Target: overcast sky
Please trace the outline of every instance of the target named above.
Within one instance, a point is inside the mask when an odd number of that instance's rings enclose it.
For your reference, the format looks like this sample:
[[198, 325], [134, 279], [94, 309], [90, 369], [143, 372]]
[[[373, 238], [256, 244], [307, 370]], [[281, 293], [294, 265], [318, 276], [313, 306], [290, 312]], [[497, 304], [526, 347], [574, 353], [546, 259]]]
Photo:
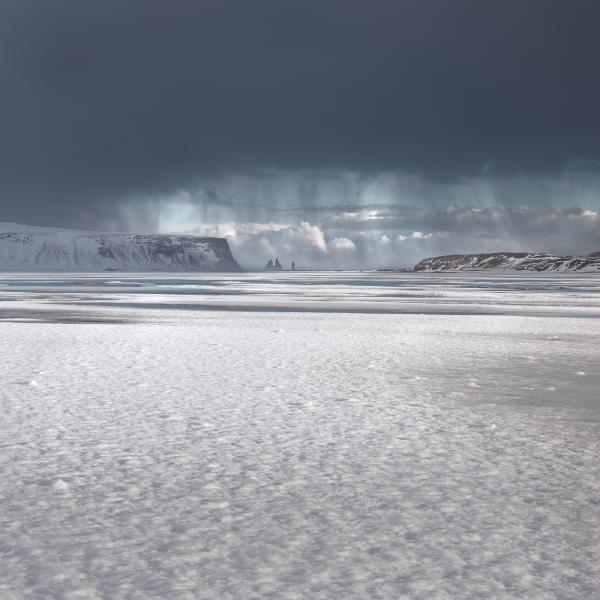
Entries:
[[600, 78], [598, 74], [600, 6], [598, 0], [126, 0], [1, 0], [0, 11], [0, 221], [92, 229], [206, 233], [227, 236], [240, 263], [253, 268], [275, 257], [309, 267], [375, 267], [408, 265], [429, 254], [520, 249], [573, 253], [600, 250]]

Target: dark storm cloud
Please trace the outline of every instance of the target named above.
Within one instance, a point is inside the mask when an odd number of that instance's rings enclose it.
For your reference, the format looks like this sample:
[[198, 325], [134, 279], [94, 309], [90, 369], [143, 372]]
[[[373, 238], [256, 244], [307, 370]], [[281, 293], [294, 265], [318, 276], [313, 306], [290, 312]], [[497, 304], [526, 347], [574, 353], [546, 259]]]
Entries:
[[[212, 1], [98, 0], [4, 0], [0, 5], [0, 192], [2, 218], [42, 223], [82, 223], [88, 210], [95, 220], [114, 218], [115, 203], [124, 197], [167, 192], [232, 173], [253, 173], [261, 169], [327, 169], [368, 173], [389, 170], [421, 173], [426, 180], [441, 181], [482, 173], [559, 173], [565, 166], [600, 159], [600, 80], [598, 73], [600, 4], [595, 0], [216, 0]], [[302, 197], [311, 199], [311, 178], [303, 183]]]

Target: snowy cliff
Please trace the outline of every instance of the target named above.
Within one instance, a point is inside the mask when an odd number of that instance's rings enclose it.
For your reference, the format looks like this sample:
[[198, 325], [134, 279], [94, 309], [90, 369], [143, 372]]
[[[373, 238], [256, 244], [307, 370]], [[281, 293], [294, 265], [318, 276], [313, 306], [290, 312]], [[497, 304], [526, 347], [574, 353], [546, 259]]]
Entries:
[[138, 271], [237, 271], [241, 270], [231, 253], [228, 243], [225, 239], [182, 235], [105, 233], [27, 226], [10, 223], [0, 223], [0, 271], [106, 271], [115, 270]]
[[455, 255], [440, 256], [423, 259], [414, 267], [414, 271], [459, 271], [492, 270], [509, 271], [513, 270], [524, 271], [590, 272], [600, 272], [600, 251], [586, 256], [569, 256], [563, 257], [540, 253], [507, 253], [498, 253]]

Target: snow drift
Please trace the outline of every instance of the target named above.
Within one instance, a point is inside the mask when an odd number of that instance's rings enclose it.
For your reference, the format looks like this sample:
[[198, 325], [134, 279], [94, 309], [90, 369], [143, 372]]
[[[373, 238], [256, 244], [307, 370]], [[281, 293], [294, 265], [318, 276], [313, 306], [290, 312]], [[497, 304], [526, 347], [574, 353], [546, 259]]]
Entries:
[[189, 271], [201, 272], [236, 271], [241, 270], [232, 255], [227, 241], [222, 238], [203, 237], [183, 235], [106, 233], [26, 226], [10, 223], [0, 223], [0, 270], [9, 271]]

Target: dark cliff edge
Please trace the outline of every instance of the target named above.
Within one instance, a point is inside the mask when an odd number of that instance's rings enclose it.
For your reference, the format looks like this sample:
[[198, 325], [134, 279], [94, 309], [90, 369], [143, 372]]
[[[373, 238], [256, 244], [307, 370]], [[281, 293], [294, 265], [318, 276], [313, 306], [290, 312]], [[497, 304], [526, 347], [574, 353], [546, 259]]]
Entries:
[[237, 272], [243, 271], [233, 256], [227, 240], [222, 238], [187, 235], [116, 233], [106, 233], [26, 226], [8, 223], [0, 223], [0, 271], [87, 271], [91, 272], [110, 271], [138, 271]]
[[558, 272], [600, 272], [600, 251], [584, 256], [558, 256], [540, 253], [512, 252], [499, 252], [497, 253], [463, 254], [436, 256], [423, 259], [414, 267], [414, 271], [436, 272], [443, 271], [476, 271], [480, 270]]
[[[224, 238], [158, 234], [154, 235], [138, 235], [133, 236], [132, 243], [138, 245], [146, 250], [150, 261], [155, 257], [160, 257], [171, 261], [171, 268], [180, 267], [184, 270], [212, 271], [217, 272], [238, 272], [243, 270], [233, 256], [228, 241]], [[207, 260], [205, 254], [207, 250], [215, 257], [216, 261]]]

